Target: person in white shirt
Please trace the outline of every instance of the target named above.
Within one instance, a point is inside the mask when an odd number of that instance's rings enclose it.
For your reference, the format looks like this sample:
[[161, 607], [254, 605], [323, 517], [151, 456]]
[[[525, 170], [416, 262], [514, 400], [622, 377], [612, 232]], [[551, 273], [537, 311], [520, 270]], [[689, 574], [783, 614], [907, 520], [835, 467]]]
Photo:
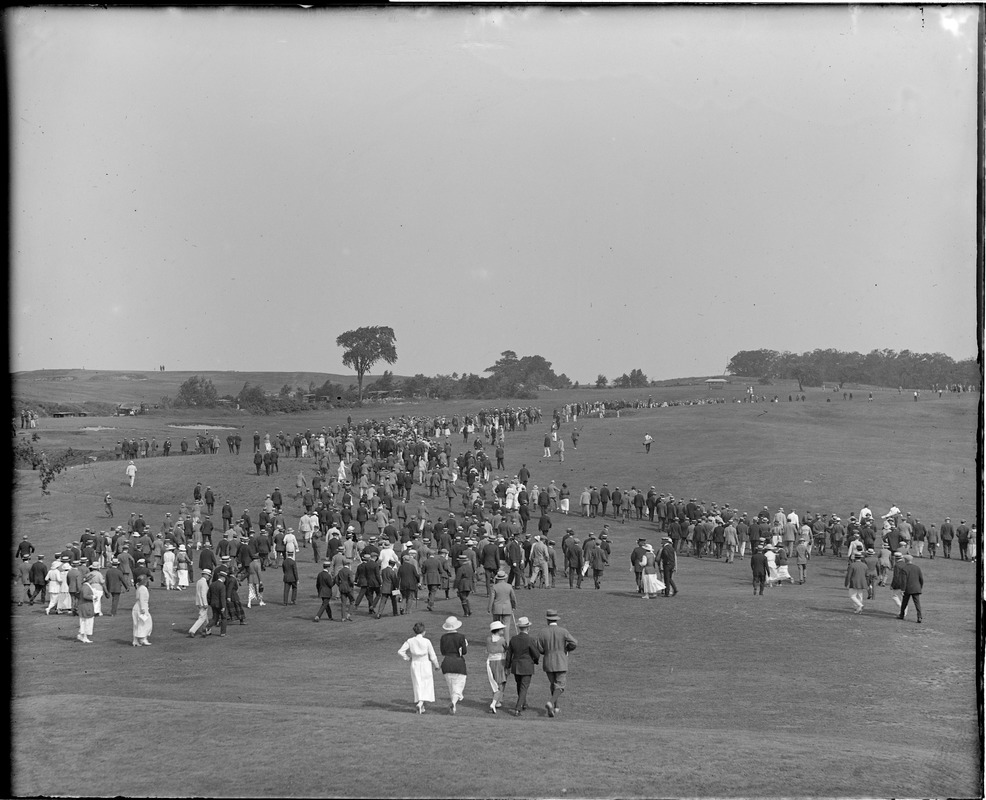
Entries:
[[137, 472], [136, 467], [133, 461], [131, 460], [128, 465], [126, 469], [126, 475], [129, 479], [129, 484], [131, 488], [134, 486], [136, 473]]
[[901, 513], [900, 509], [896, 505], [892, 505], [890, 511], [886, 514], [882, 516], [882, 519], [888, 519], [892, 517], [895, 517]]
[[302, 514], [299, 520], [299, 531], [303, 536], [306, 547], [311, 541], [314, 529], [312, 524], [311, 517], [307, 514]]
[[293, 559], [297, 558], [299, 547], [298, 541], [293, 529], [288, 528], [283, 539], [285, 550], [285, 556]]
[[796, 528], [800, 528], [800, 522], [799, 517], [793, 509], [787, 516], [787, 521], [793, 524]]
[[379, 555], [379, 561], [381, 570], [385, 569], [389, 566], [396, 566], [400, 564], [400, 560], [397, 556], [393, 548], [393, 545], [388, 542], [382, 548]]
[[872, 517], [872, 513], [868, 506], [864, 504], [860, 511], [858, 519], [861, 521], [867, 517]]

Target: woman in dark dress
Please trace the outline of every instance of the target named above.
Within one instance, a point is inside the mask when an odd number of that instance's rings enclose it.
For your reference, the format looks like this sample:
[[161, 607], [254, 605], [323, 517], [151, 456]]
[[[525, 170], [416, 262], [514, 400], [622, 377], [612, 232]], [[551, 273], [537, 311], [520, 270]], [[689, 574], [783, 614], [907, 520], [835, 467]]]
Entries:
[[461, 621], [451, 615], [446, 620], [443, 626], [444, 633], [440, 641], [440, 652], [443, 657], [441, 668], [449, 690], [450, 698], [450, 711], [453, 716], [456, 712], [457, 703], [462, 700], [467, 676], [466, 662], [464, 657], [467, 652], [468, 642], [465, 636], [458, 632], [462, 625]]

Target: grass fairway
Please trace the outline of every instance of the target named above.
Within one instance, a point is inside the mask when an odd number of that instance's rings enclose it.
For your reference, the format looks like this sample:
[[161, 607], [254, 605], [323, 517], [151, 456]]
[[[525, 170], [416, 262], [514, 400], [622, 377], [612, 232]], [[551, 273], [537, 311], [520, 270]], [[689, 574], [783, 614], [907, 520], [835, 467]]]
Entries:
[[[983, 792], [977, 707], [976, 567], [953, 560], [919, 561], [926, 578], [925, 624], [896, 621], [888, 587], [856, 617], [843, 589], [844, 561], [814, 557], [805, 586], [782, 586], [753, 597], [747, 562], [680, 559], [677, 598], [642, 601], [636, 595], [628, 557], [637, 536], [659, 537], [649, 523], [613, 524], [613, 558], [600, 590], [566, 588], [519, 592], [519, 610], [541, 627], [547, 607], [559, 608], [564, 623], [578, 639], [561, 716], [546, 717], [547, 680], [537, 672], [525, 718], [486, 714], [490, 694], [484, 671], [485, 597], [476, 597], [463, 629], [471, 644], [466, 698], [455, 718], [445, 712], [445, 683], [436, 679], [437, 701], [422, 718], [414, 714], [407, 665], [395, 654], [415, 619], [423, 619], [436, 646], [445, 615], [460, 611], [454, 596], [430, 612], [373, 621], [361, 608], [354, 624], [313, 622], [316, 564], [303, 557], [298, 606], [280, 606], [280, 573], [267, 571], [267, 608], [247, 610], [247, 626], [233, 624], [226, 639], [189, 640], [184, 634], [195, 617], [194, 594], [151, 590], [152, 648], [130, 648], [130, 595], [124, 595], [120, 617], [96, 619], [93, 646], [76, 643], [74, 617], [45, 617], [38, 606], [13, 608], [13, 794], [177, 796], [914, 796], [978, 796]], [[540, 459], [543, 426], [507, 435], [507, 463], [511, 474], [525, 461], [536, 484], [566, 480], [576, 493], [587, 483], [657, 488], [755, 511], [764, 505], [848, 514], [867, 501], [876, 512], [894, 503], [928, 521], [976, 517], [976, 399], [967, 396], [912, 402], [888, 391], [873, 403], [826, 401], [819, 392], [806, 403], [697, 406], [642, 410], [616, 418], [582, 419], [578, 451], [568, 446], [565, 463]], [[140, 510], [155, 530], [200, 481], [254, 513], [275, 483], [290, 491], [300, 463], [283, 457], [277, 481], [255, 476], [247, 445], [241, 454], [141, 460], [135, 490], [123, 485], [123, 463], [103, 461], [62, 474], [42, 502], [32, 474], [18, 473], [14, 528], [49, 556], [88, 526], [104, 527], [102, 493], [115, 495], [117, 522]], [[44, 421], [44, 443], [83, 439], [90, 451], [111, 446], [124, 431], [78, 432], [84, 426], [126, 426], [161, 438], [183, 417]], [[346, 410], [311, 416], [190, 420], [285, 432], [344, 421]], [[552, 515], [556, 540], [569, 523], [582, 537], [600, 521]], [[450, 406], [408, 406], [408, 413], [446, 412]], [[647, 430], [657, 441], [648, 457], [639, 444]], [[546, 411], [566, 399], [558, 392], [539, 404]], [[378, 417], [402, 411], [374, 409]]]

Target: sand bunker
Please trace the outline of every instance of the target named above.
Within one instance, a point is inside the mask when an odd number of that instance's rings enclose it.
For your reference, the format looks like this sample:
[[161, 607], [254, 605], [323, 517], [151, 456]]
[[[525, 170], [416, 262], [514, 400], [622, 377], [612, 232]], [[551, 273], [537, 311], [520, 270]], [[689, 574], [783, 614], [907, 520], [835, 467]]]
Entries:
[[211, 425], [196, 424], [186, 425], [169, 424], [168, 427], [172, 428], [192, 430], [201, 430], [205, 431], [216, 430], [236, 430], [237, 428], [233, 426]]

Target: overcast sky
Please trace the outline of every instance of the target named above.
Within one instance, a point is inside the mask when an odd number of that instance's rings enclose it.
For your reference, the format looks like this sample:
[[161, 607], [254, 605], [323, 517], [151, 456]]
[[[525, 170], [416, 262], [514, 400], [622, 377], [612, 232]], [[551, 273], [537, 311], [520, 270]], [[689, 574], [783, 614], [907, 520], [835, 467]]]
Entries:
[[738, 349], [893, 349], [975, 356], [976, 7], [701, 7], [213, 11], [24, 8], [7, 12], [12, 160], [11, 368], [306, 370], [346, 373], [335, 336], [362, 325], [391, 325], [397, 336], [396, 374], [481, 373], [505, 350], [542, 355], [575, 381], [641, 369], [651, 378], [717, 374]]

